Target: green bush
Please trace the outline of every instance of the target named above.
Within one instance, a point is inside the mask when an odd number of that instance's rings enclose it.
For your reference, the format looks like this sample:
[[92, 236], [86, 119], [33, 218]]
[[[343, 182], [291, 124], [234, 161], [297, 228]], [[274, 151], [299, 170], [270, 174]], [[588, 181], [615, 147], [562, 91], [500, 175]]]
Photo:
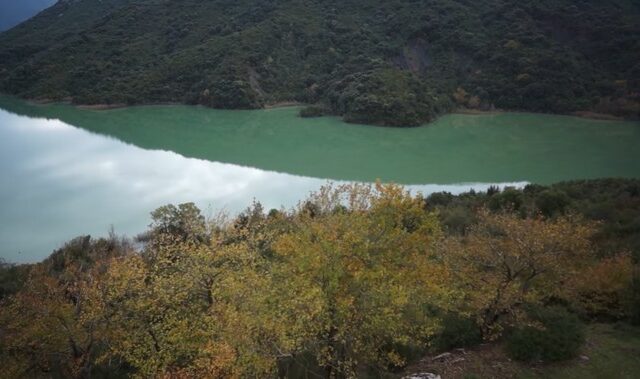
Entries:
[[538, 209], [543, 215], [547, 217], [551, 217], [557, 214], [563, 213], [568, 205], [571, 201], [567, 194], [562, 191], [558, 190], [546, 190], [537, 195], [536, 202], [535, 202]]
[[529, 312], [532, 319], [540, 323], [540, 327], [528, 326], [520, 327], [513, 330], [506, 336], [506, 351], [511, 358], [521, 361], [540, 361], [550, 362], [566, 360], [576, 356], [584, 341], [584, 328], [577, 316], [568, 312], [562, 307], [550, 307]]
[[441, 213], [442, 224], [445, 226], [447, 231], [452, 234], [462, 234], [471, 226], [476, 222], [475, 217], [476, 216], [473, 210], [460, 206], [444, 209]]
[[299, 112], [300, 117], [307, 118], [319, 117], [324, 116], [325, 112], [323, 108], [318, 106], [309, 106], [304, 108]]
[[518, 211], [523, 204], [524, 198], [522, 192], [514, 188], [506, 188], [503, 192], [497, 193], [490, 197], [488, 204], [489, 208], [493, 211], [505, 210], [512, 211]]
[[310, 352], [301, 352], [294, 356], [281, 358], [277, 361], [278, 371], [278, 378], [288, 379], [312, 377], [322, 377], [323, 369], [318, 363], [314, 355]]
[[25, 266], [20, 266], [7, 263], [0, 257], [0, 302], [6, 297], [14, 294], [20, 290], [28, 276], [28, 268]]
[[476, 345], [482, 342], [481, 331], [475, 321], [469, 318], [454, 314], [448, 314], [443, 318], [441, 331], [436, 335], [432, 341], [433, 348], [437, 351], [446, 351], [455, 348], [462, 348]]

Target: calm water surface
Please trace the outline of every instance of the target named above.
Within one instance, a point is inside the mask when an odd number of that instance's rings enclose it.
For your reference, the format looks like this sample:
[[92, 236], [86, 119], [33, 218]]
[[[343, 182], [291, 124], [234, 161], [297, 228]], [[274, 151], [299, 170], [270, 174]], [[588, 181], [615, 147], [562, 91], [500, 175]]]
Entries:
[[335, 118], [299, 119], [295, 108], [254, 111], [222, 111], [193, 107], [139, 107], [106, 111], [79, 110], [65, 105], [34, 106], [8, 97], [0, 97], [0, 257], [13, 262], [39, 261], [65, 241], [80, 234], [104, 235], [111, 226], [119, 233], [133, 235], [144, 230], [149, 221], [148, 213], [162, 204], [194, 201], [210, 216], [222, 208], [234, 214], [257, 199], [267, 208], [290, 207], [328, 181], [373, 181], [379, 179], [411, 185], [411, 190], [426, 193], [443, 190], [458, 193], [472, 188], [483, 190], [491, 184], [521, 185], [525, 182], [549, 183], [562, 180], [603, 177], [640, 177], [640, 124], [597, 121], [558, 116], [519, 114], [480, 116], [449, 115], [426, 127], [407, 129], [394, 129], [346, 124]]

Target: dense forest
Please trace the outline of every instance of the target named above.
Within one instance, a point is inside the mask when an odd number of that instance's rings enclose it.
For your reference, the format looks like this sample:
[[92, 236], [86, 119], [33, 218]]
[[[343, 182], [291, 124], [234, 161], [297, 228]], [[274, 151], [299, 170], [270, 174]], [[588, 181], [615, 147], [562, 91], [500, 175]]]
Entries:
[[302, 116], [337, 114], [352, 122], [400, 126], [419, 125], [443, 113], [462, 108], [482, 110], [498, 109], [561, 113], [596, 112], [636, 119], [640, 113], [640, 2], [628, 0], [545, 0], [530, 2], [507, 0], [281, 0], [192, 0], [174, 1], [152, 0], [62, 0], [33, 19], [0, 35], [0, 91], [31, 99], [72, 101], [77, 104], [132, 104], [178, 102], [221, 108], [257, 108], [269, 104], [294, 101], [313, 105]]
[[640, 323], [640, 181], [614, 179], [501, 189], [460, 194], [436, 193], [425, 198], [394, 185], [347, 185], [322, 188], [293, 209], [265, 210], [256, 202], [234, 218], [221, 214], [207, 220], [193, 204], [170, 205], [154, 210], [148, 231], [131, 240], [112, 235], [98, 240], [85, 235], [69, 242], [40, 264], [14, 266], [5, 263], [0, 271], [0, 364], [6, 377], [88, 378], [115, 377], [206, 378], [260, 377], [391, 378], [421, 355], [489, 342], [503, 344], [511, 359], [527, 362], [553, 362], [575, 357], [584, 343], [584, 325], [593, 321]]

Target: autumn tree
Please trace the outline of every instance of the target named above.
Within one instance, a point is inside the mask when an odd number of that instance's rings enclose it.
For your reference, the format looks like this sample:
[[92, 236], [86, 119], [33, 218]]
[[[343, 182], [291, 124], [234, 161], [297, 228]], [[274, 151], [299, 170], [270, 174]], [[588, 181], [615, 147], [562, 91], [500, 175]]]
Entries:
[[443, 261], [452, 278], [450, 287], [458, 291], [461, 310], [476, 316], [486, 338], [493, 338], [500, 334], [505, 324], [522, 316], [522, 306], [526, 304], [538, 304], [555, 296], [564, 297], [573, 290], [570, 285], [575, 277], [593, 262], [590, 238], [594, 231], [593, 226], [569, 217], [547, 220], [538, 217], [525, 219], [511, 213], [493, 213], [483, 210], [478, 214], [478, 223], [471, 227], [466, 236], [448, 239], [443, 245]]
[[[90, 305], [95, 294], [95, 288], [103, 278], [103, 274], [113, 258], [125, 254], [129, 248], [127, 244], [116, 240], [104, 240], [92, 241], [90, 237], [81, 237], [70, 242], [42, 263], [36, 265], [31, 268], [24, 286], [18, 293], [4, 300], [0, 307], [0, 355], [0, 362], [7, 377], [39, 377], [45, 375], [53, 375], [57, 377], [80, 378], [90, 377], [95, 367], [94, 357], [104, 348], [105, 340], [103, 325], [97, 322]], [[117, 369], [117, 365], [111, 365], [109, 369], [113, 371]]]
[[630, 254], [619, 254], [614, 256], [605, 258], [594, 263], [584, 270], [583, 274], [574, 278], [572, 285], [576, 290], [576, 304], [586, 315], [603, 319], [623, 319], [629, 317], [632, 310], [632, 292], [634, 276], [634, 265]]
[[[456, 205], [453, 195], [430, 196], [431, 206], [452, 204], [465, 212], [457, 222], [451, 213], [442, 218], [452, 234], [445, 235], [426, 200], [395, 185], [355, 185], [326, 186], [292, 209], [267, 212], [256, 202], [233, 219], [206, 220], [194, 204], [162, 206], [152, 214], [152, 222], [138, 250], [114, 236], [96, 241], [87, 236], [74, 240], [42, 263], [22, 268], [27, 275], [0, 300], [0, 363], [8, 377], [100, 377], [101, 372], [144, 378], [232, 378], [281, 376], [299, 369], [330, 379], [360, 377], [365, 370], [382, 371], [406, 365], [405, 349], [424, 348], [447, 338], [446, 333], [480, 332], [472, 320], [476, 320], [486, 339], [497, 338], [506, 326], [537, 326], [524, 312], [552, 302], [570, 302], [592, 315], [631, 316], [637, 267], [630, 254], [609, 254], [599, 259], [592, 251], [591, 240], [596, 226], [572, 216], [525, 217], [529, 213], [512, 211], [527, 206], [515, 191], [492, 195], [487, 203], [493, 210], [473, 213], [471, 203]], [[451, 320], [465, 320], [464, 328], [451, 328]]]
[[[276, 345], [269, 329], [274, 325], [263, 310], [265, 288], [269, 286], [264, 260], [246, 239], [229, 241], [225, 232], [210, 233], [198, 209], [192, 204], [163, 207], [153, 213], [152, 233], [142, 254], [125, 258], [112, 263], [103, 287], [104, 300], [97, 304], [110, 331], [110, 348], [102, 360], [122, 358], [135, 369], [136, 376], [147, 377], [231, 378], [236, 377], [263, 377], [275, 370]], [[227, 231], [231, 231], [239, 220], [231, 225], [217, 225]]]
[[213, 377], [222, 377], [230, 368], [229, 361], [233, 361], [233, 351], [223, 343], [218, 343], [215, 338], [217, 332], [215, 317], [208, 312], [211, 303], [209, 293], [199, 269], [201, 265], [192, 263], [205, 251], [191, 251], [188, 257], [184, 257], [177, 262], [171, 261], [156, 265], [145, 261], [137, 255], [112, 264], [104, 289], [104, 300], [98, 304], [103, 320], [109, 327], [109, 349], [101, 359], [105, 360], [122, 358], [134, 368], [137, 376], [143, 377], [187, 375], [193, 377], [205, 370]]
[[468, 95], [467, 91], [461, 87], [459, 87], [454, 91], [453, 95], [452, 95], [457, 104], [462, 105], [466, 104], [467, 103]]
[[151, 213], [152, 222], [149, 226], [150, 230], [146, 237], [153, 243], [162, 243], [163, 238], [168, 238], [172, 244], [176, 241], [206, 242], [207, 238], [207, 225], [204, 217], [201, 212], [194, 203], [184, 203], [177, 206], [171, 204], [160, 207]]
[[424, 211], [422, 198], [411, 196], [400, 187], [391, 185], [363, 186], [353, 185], [335, 189], [325, 188], [301, 205], [296, 217], [294, 230], [281, 237], [275, 244], [275, 259], [281, 262], [274, 268], [275, 292], [282, 317], [296, 341], [295, 352], [312, 352], [328, 378], [356, 377], [359, 365], [367, 363], [383, 369], [405, 363], [394, 347], [423, 339], [434, 329], [436, 323], [426, 318], [422, 306], [438, 298], [440, 291], [434, 284], [439, 273], [430, 261], [440, 232], [435, 216]]

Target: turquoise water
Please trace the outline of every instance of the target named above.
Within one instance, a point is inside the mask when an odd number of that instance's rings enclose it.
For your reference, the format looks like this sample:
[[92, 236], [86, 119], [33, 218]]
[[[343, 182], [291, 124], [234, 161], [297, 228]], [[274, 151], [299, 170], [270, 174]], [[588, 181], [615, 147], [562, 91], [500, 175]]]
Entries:
[[640, 126], [636, 123], [605, 122], [558, 116], [515, 114], [484, 116], [447, 115], [429, 126], [410, 129], [393, 129], [345, 124], [335, 118], [299, 119], [295, 107], [258, 111], [220, 111], [194, 107], [140, 107], [107, 111], [80, 110], [66, 105], [34, 106], [12, 98], [0, 97], [0, 213], [2, 217], [0, 257], [13, 262], [28, 262], [42, 259], [68, 239], [82, 234], [105, 235], [112, 225], [116, 232], [131, 236], [144, 230], [149, 221], [148, 213], [163, 204], [195, 201], [210, 218], [221, 209], [233, 214], [248, 206], [254, 198], [262, 202], [266, 209], [293, 206], [329, 180], [350, 181], [372, 181], [378, 179], [409, 184], [412, 190], [427, 193], [443, 190], [461, 192], [472, 188], [483, 190], [491, 184], [521, 185], [525, 182], [547, 183], [569, 179], [621, 176], [640, 177]]

